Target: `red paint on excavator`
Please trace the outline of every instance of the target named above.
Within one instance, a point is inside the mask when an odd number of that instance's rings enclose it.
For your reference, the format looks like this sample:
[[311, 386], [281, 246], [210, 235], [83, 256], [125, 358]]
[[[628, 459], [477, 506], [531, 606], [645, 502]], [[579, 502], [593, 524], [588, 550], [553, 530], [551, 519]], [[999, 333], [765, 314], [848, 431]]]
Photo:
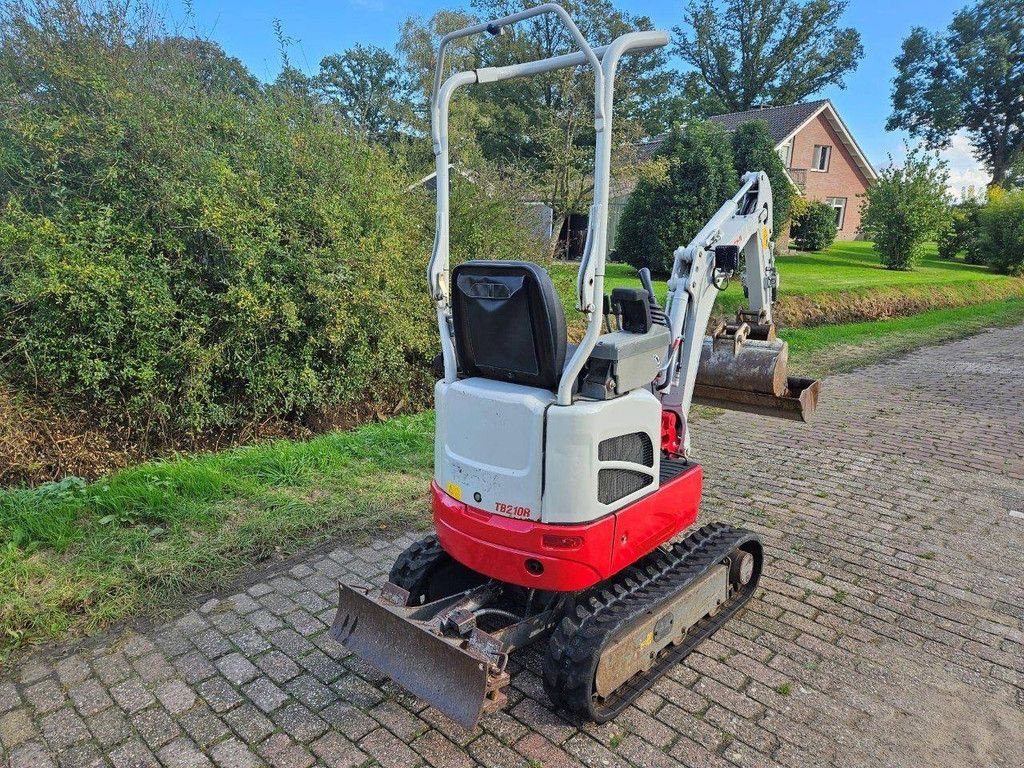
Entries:
[[702, 485], [702, 469], [694, 463], [661, 485], [656, 491], [609, 515], [585, 524], [546, 524], [535, 521], [514, 519], [476, 508], [457, 500], [432, 483], [434, 525], [442, 546], [451, 556], [473, 570], [504, 582], [549, 591], [571, 592], [589, 588], [620, 571], [694, 523], [697, 517]]

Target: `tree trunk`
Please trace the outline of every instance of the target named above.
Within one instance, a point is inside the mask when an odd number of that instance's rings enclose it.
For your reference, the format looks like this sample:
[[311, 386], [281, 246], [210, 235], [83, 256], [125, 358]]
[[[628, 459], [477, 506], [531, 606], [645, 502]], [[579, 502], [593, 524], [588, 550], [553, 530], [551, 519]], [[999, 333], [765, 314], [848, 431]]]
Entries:
[[552, 228], [552, 234], [547, 243], [546, 255], [549, 260], [553, 260], [557, 254], [557, 250], [562, 228], [568, 218], [563, 214], [553, 215]]
[[791, 240], [791, 222], [787, 221], [775, 234], [776, 254], [785, 254], [789, 252]]
[[988, 185], [989, 189], [996, 187], [1001, 187], [1006, 179], [1008, 170], [1008, 165], [1005, 161], [999, 160], [993, 160], [992, 180]]

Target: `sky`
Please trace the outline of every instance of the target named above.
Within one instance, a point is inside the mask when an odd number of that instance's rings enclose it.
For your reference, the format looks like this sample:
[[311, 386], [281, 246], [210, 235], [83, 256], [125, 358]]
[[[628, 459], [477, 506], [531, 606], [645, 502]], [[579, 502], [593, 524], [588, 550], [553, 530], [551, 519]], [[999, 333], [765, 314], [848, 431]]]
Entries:
[[[393, 49], [402, 22], [411, 15], [430, 16], [441, 7], [456, 7], [464, 3], [435, 0], [294, 0], [287, 2], [266, 0], [191, 0], [197, 30], [221, 44], [227, 53], [241, 59], [258, 77], [271, 81], [280, 69], [280, 58], [273, 28], [274, 20], [279, 18], [285, 35], [292, 40], [288, 53], [292, 64], [307, 72], [315, 72], [322, 57], [345, 49], [358, 42]], [[830, 98], [876, 170], [888, 166], [890, 154], [898, 164], [904, 156], [905, 133], [884, 130], [890, 110], [890, 89], [894, 73], [893, 60], [913, 25], [935, 30], [946, 28], [955, 10], [965, 5], [967, 0], [850, 0], [844, 22], [860, 31], [865, 53], [856, 71], [846, 76], [846, 89], [831, 87], [819, 96]], [[949, 163], [950, 189], [956, 194], [966, 185], [985, 186], [989, 177], [973, 157], [966, 137], [956, 136], [952, 147], [942, 154]], [[670, 30], [681, 23], [684, 0], [614, 0], [617, 7], [637, 15], [648, 15], [658, 28]], [[171, 0], [167, 8], [172, 19], [183, 19], [186, 0]], [[599, 45], [609, 41], [590, 41]]]

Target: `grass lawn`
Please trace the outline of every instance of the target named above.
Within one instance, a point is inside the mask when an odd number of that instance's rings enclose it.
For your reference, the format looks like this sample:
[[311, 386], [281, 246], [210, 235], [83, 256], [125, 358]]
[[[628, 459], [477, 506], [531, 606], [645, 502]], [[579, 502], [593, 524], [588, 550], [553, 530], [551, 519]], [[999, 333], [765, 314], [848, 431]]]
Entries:
[[[970, 291], [971, 283], [1009, 280], [1004, 276], [990, 271], [987, 267], [940, 259], [935, 244], [928, 244], [925, 256], [913, 271], [894, 271], [882, 267], [870, 241], [837, 241], [830, 248], [818, 253], [781, 254], [776, 259], [780, 275], [780, 297], [783, 301], [788, 297], [810, 297], [827, 298], [827, 294], [850, 292], [864, 293], [873, 289], [915, 289], [933, 287]], [[578, 264], [566, 262], [556, 262], [551, 271], [569, 310], [575, 315], [573, 295]], [[625, 264], [611, 263], [606, 268], [606, 292], [618, 286], [640, 287], [635, 268]], [[737, 279], [720, 295], [716, 305], [720, 312], [731, 315], [743, 304], [742, 289]], [[655, 281], [655, 289], [663, 304], [666, 290], [664, 281]]]
[[[433, 414], [428, 412], [304, 442], [285, 441], [195, 457], [141, 465], [87, 485], [72, 480], [31, 490], [0, 491], [0, 658], [19, 644], [95, 629], [126, 615], [180, 603], [183, 596], [220, 584], [265, 559], [283, 556], [327, 539], [404, 531], [429, 524], [428, 488], [432, 462]], [[790, 330], [785, 334], [790, 344], [793, 373], [820, 375], [847, 369], [919, 346], [969, 335], [985, 327], [1024, 323], [1024, 300], [1010, 300], [875, 322]]]
[[146, 607], [173, 605], [183, 593], [211, 586], [257, 562], [283, 556], [327, 538], [403, 531], [425, 523], [432, 464], [433, 413], [424, 413], [304, 442], [286, 441], [194, 457], [144, 464], [87, 485], [73, 479], [28, 490], [0, 491], [0, 654], [26, 640], [58, 636], [68, 630], [88, 631]]
[[820, 377], [845, 371], [905, 353], [919, 347], [964, 338], [990, 327], [1008, 326], [1024, 323], [1024, 299], [1012, 299], [964, 307], [936, 310], [906, 317], [832, 326], [786, 329], [784, 336], [790, 347], [790, 369], [802, 375]]

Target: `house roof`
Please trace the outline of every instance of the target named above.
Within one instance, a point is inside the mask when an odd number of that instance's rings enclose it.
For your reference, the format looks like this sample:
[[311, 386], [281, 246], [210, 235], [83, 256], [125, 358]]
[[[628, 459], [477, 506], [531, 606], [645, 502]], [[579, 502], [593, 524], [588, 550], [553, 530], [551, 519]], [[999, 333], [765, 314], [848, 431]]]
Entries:
[[[759, 120], [768, 124], [770, 135], [777, 148], [788, 141], [809, 122], [822, 113], [853, 156], [855, 163], [871, 182], [877, 178], [876, 172], [840, 117], [830, 100], [823, 99], [785, 106], [760, 107], [740, 112], [729, 113], [708, 117], [708, 121], [715, 123], [730, 131], [747, 122]], [[638, 146], [638, 156], [641, 161], [651, 160], [668, 135], [662, 135]]]
[[[410, 192], [418, 187], [422, 187], [428, 191], [436, 191], [437, 187], [436, 171], [433, 171], [420, 179], [407, 186], [405, 191]], [[454, 170], [459, 175], [473, 183], [476, 183], [476, 178], [474, 174], [461, 168], [457, 168], [454, 163], [449, 163], [448, 167], [450, 171]]]
[[829, 100], [819, 100], [792, 105], [760, 107], [744, 111], [712, 116], [707, 119], [731, 132], [744, 123], [757, 120], [767, 122], [773, 142], [777, 145], [782, 144], [804, 124], [818, 113]]

